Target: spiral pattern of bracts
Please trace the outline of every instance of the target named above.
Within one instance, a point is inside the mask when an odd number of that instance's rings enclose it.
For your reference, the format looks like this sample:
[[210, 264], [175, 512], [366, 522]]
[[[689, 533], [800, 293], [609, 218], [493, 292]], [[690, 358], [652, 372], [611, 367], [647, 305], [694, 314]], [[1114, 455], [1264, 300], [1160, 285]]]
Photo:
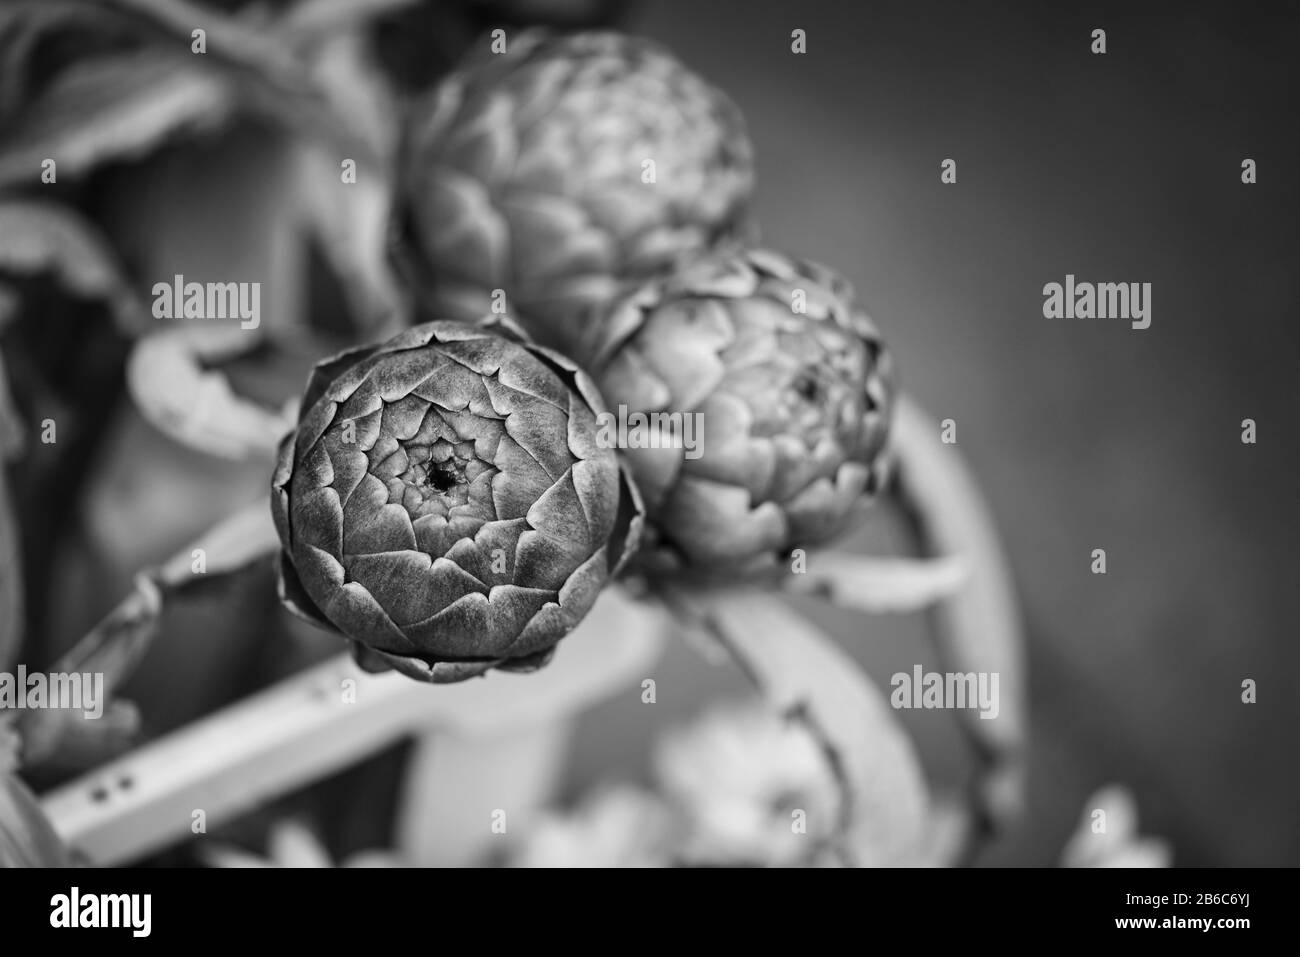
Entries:
[[652, 41], [600, 31], [559, 37], [534, 30], [510, 36], [505, 54], [482, 52], [445, 81], [412, 118], [402, 156], [398, 190], [397, 257], [409, 281], [419, 289], [420, 307], [444, 317], [474, 320], [490, 311], [494, 289], [505, 292], [507, 312], [539, 342], [573, 355], [572, 343], [614, 297], [677, 262], [749, 232], [747, 209], [753, 188], [753, 153], [740, 112], [728, 99]]
[[544, 665], [556, 643], [582, 619], [626, 552], [636, 545], [636, 492], [624, 481], [614, 452], [595, 443], [599, 397], [585, 375], [560, 355], [460, 322], [437, 322], [411, 328], [381, 346], [358, 350], [320, 364], [305, 396], [300, 424], [283, 444], [273, 487], [273, 511], [284, 548], [282, 566], [286, 599], [295, 609], [353, 640], [365, 665], [393, 667], [413, 677], [438, 682], [461, 680], [495, 667], [519, 670]]
[[853, 504], [879, 487], [895, 391], [891, 358], [848, 282], [827, 268], [763, 249], [704, 258], [622, 299], [590, 333], [583, 350], [593, 356], [591, 369], [610, 408], [625, 407], [631, 412], [698, 415], [701, 427], [698, 455], [667, 437], [651, 446], [623, 450], [646, 502], [651, 535], [638, 563], [657, 572], [739, 578], [776, 566], [788, 550], [825, 541], [841, 531]]

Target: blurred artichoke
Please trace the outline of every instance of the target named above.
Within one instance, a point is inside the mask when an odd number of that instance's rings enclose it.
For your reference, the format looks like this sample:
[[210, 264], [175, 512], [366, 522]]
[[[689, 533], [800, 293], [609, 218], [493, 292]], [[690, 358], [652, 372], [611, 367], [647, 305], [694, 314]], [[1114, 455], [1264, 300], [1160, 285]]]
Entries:
[[892, 363], [872, 322], [856, 303], [852, 286], [829, 269], [766, 250], [707, 257], [620, 300], [600, 324], [589, 329], [593, 374], [610, 408], [629, 421], [638, 413], [681, 414], [680, 423], [698, 422], [692, 450], [689, 431], [662, 435], [669, 422], [661, 418], [658, 437], [643, 436], [624, 452], [646, 503], [649, 532], [638, 563], [653, 573], [725, 578], [750, 577], [775, 568], [791, 548], [822, 542], [840, 531], [856, 499], [879, 488], [894, 394]]
[[812, 734], [799, 722], [748, 700], [717, 705], [689, 724], [673, 729], [656, 742], [653, 758], [653, 781], [685, 820], [687, 831], [679, 854], [689, 863], [730, 866], [806, 866], [817, 862], [831, 850], [841, 814], [841, 790], [827, 755]]
[[[403, 151], [398, 187], [397, 258], [409, 283], [421, 290], [423, 304], [441, 316], [472, 320], [493, 310], [510, 314], [540, 343], [573, 355], [572, 345], [587, 322], [619, 292], [665, 270], [678, 260], [748, 232], [746, 209], [753, 186], [752, 151], [740, 113], [731, 102], [654, 43], [607, 31], [556, 37], [534, 30], [509, 35], [507, 53], [494, 55], [485, 49], [442, 83], [428, 104], [414, 112]], [[505, 292], [504, 311], [492, 291]]]
[[511, 867], [562, 867], [604, 868], [619, 867], [662, 867], [670, 865], [673, 846], [679, 839], [678, 826], [671, 811], [660, 798], [651, 792], [625, 784], [602, 786], [585, 796], [577, 807], [567, 813], [547, 812], [531, 824], [519, 850], [510, 858]]
[[641, 504], [610, 451], [595, 443], [599, 398], [586, 375], [557, 354], [458, 322], [433, 322], [407, 330], [384, 344], [350, 351], [318, 365], [305, 393], [299, 427], [284, 441], [273, 481], [272, 507], [282, 545], [282, 596], [290, 609], [351, 639], [358, 662], [372, 671], [392, 667], [413, 678], [435, 682], [459, 681], [491, 669], [532, 670], [548, 662], [556, 643], [578, 623], [639, 538]]

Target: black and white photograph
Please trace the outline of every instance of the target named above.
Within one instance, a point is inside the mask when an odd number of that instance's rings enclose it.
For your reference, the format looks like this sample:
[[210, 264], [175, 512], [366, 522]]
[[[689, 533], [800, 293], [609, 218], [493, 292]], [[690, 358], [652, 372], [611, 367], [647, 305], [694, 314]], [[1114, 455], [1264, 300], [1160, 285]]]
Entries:
[[[215, 898], [264, 884], [228, 869], [907, 869], [920, 889], [946, 869], [1003, 874], [944, 887], [1058, 886], [1101, 868], [1128, 874], [1058, 907], [1109, 934], [1251, 934], [1251, 873], [1300, 865], [1296, 442], [1300, 235], [1297, 191], [1300, 13], [1295, 4], [572, 0], [0, 0], [0, 866], [47, 869], [39, 899], [4, 914], [16, 926], [175, 940], [162, 892], [197, 881]], [[314, 897], [354, 883], [341, 875], [311, 886]]]

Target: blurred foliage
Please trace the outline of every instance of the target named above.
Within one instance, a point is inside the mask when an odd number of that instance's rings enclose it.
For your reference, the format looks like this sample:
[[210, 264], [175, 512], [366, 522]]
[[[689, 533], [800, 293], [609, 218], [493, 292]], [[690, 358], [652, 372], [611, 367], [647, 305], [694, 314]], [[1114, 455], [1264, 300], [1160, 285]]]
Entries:
[[[382, 223], [386, 215], [388, 164], [404, 99], [437, 81], [489, 23], [546, 22], [546, 5], [448, 0], [301, 0], [297, 2], [159, 2], [155, 0], [13, 0], [0, 7], [0, 324], [0, 552], [0, 669], [21, 660], [33, 668], [47, 668], [130, 588], [131, 577], [252, 498], [262, 499], [270, 461], [216, 464], [201, 450], [184, 450], [143, 422], [127, 398], [125, 371], [134, 340], [154, 328], [145, 301], [154, 280], [180, 270], [224, 279], [266, 262], [282, 306], [268, 324], [277, 344], [213, 360], [243, 395], [274, 409], [299, 392], [310, 362], [339, 345], [372, 335], [394, 306], [382, 272], [383, 242]], [[167, 731], [333, 650], [327, 642], [306, 652], [284, 629], [268, 567], [253, 567], [230, 582], [201, 582], [175, 593], [158, 626], [168, 636], [124, 690], [140, 702], [148, 734]], [[559, 24], [575, 27], [607, 20], [621, 3], [560, 3]], [[31, 770], [46, 785], [120, 748], [104, 739], [101, 752]], [[354, 158], [365, 173], [361, 189], [339, 196], [338, 156]], [[206, 30], [207, 54], [191, 52], [191, 30]], [[41, 441], [43, 421], [54, 421], [56, 441]], [[42, 182], [46, 159], [56, 160], [54, 182]], [[140, 725], [106, 720], [112, 733]]]

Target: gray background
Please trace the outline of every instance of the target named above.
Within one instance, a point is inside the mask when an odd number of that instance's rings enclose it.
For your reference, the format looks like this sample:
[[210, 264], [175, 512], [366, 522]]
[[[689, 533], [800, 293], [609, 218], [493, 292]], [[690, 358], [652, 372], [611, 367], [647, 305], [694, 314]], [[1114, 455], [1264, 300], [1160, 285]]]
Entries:
[[[1144, 831], [1170, 839], [1178, 865], [1300, 864], [1295, 627], [1297, 578], [1294, 413], [1296, 356], [1296, 21], [1238, 5], [1152, 7], [1140, 16], [1100, 4], [1076, 14], [1037, 4], [999, 13], [954, 3], [710, 2], [641, 5], [627, 28], [659, 39], [733, 97], [747, 115], [759, 162], [759, 210], [765, 243], [834, 265], [851, 278], [899, 358], [904, 385], [936, 414], [957, 419], [959, 446], [978, 474], [1005, 537], [1023, 598], [1030, 635], [1032, 768], [1027, 818], [984, 859], [991, 863], [1054, 864], [1092, 789], [1114, 779], [1135, 789]], [[1042, 286], [1070, 272], [1080, 280], [1152, 282], [1153, 326], [1140, 332], [1119, 321], [1042, 318]], [[924, 621], [824, 614], [823, 619], [869, 667], [882, 688], [924, 648]], [[582, 778], [640, 761], [627, 742], [648, 736], [645, 705], [630, 697], [593, 715], [577, 754]], [[710, 691], [739, 684], [677, 647], [661, 667], [655, 725], [695, 710]], [[905, 715], [936, 783], [951, 778], [962, 760], [948, 714]], [[1242, 705], [1239, 684], [1247, 676], [1259, 682], [1259, 703]], [[1258, 422], [1258, 445], [1242, 445], [1239, 422], [1249, 416]], [[959, 164], [957, 185], [940, 184], [940, 162], [950, 156]], [[1108, 575], [1090, 574], [1090, 552], [1107, 549]], [[1108, 53], [1090, 54], [1092, 28], [1107, 29]], [[790, 54], [790, 30], [808, 33], [808, 54]], [[1244, 157], [1258, 161], [1258, 184], [1239, 182]], [[862, 548], [882, 546], [878, 529], [862, 535]]]

